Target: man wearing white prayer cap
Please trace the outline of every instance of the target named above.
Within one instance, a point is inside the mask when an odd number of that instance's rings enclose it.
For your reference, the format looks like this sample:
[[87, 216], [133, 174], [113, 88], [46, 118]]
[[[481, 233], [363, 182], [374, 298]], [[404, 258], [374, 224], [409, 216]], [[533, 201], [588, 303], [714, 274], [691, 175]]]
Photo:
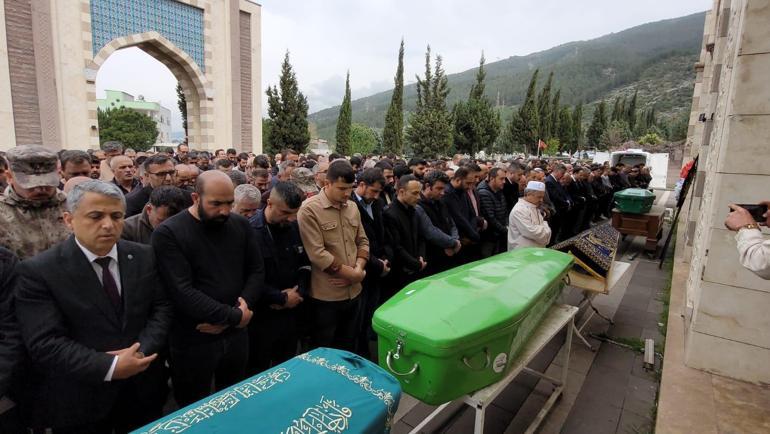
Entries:
[[546, 188], [544, 183], [539, 181], [529, 181], [524, 191], [524, 195], [516, 204], [513, 208], [509, 216], [508, 235], [508, 251], [522, 247], [545, 247], [549, 241], [551, 234], [551, 230], [547, 222], [544, 218], [540, 210], [540, 206], [544, 199]]

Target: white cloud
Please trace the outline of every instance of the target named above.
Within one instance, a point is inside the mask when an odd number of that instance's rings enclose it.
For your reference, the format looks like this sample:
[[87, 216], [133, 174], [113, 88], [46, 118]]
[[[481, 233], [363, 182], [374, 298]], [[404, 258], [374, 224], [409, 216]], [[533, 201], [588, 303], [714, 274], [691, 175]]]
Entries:
[[[562, 0], [485, 0], [474, 2], [454, 0], [310, 0], [306, 1], [262, 0], [262, 89], [277, 83], [284, 54], [288, 50], [302, 91], [308, 96], [311, 112], [339, 104], [343, 96], [345, 72], [350, 70], [353, 99], [390, 88], [395, 73], [399, 41], [405, 39], [405, 80], [412, 83], [416, 74], [423, 74], [425, 46], [430, 44], [434, 53], [443, 55], [445, 69], [449, 74], [475, 67], [483, 49], [488, 63], [515, 55], [524, 55], [572, 41], [590, 39], [645, 23], [704, 11], [712, 6], [712, 0], [652, 0], [641, 2], [621, 2], [609, 0], [588, 0], [580, 2], [566, 2]], [[97, 83], [99, 89], [115, 87], [161, 101], [174, 112], [174, 130], [178, 130], [181, 123], [176, 106], [175, 81], [165, 68], [151, 58], [121, 50], [113, 55], [101, 69]], [[125, 62], [117, 58], [125, 54]], [[163, 76], [158, 68], [167, 72]]]

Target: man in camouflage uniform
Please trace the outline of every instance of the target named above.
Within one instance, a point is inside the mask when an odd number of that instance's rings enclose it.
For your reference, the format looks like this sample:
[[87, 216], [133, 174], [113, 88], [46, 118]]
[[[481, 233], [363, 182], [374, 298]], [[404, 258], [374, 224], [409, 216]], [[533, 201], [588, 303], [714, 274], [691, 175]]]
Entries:
[[0, 245], [12, 251], [22, 260], [34, 256], [68, 237], [70, 232], [63, 221], [62, 213], [65, 209], [66, 196], [56, 188], [60, 181], [57, 155], [52, 151], [40, 145], [25, 145], [13, 148], [5, 154], [9, 164], [8, 178], [9, 184], [0, 197]]

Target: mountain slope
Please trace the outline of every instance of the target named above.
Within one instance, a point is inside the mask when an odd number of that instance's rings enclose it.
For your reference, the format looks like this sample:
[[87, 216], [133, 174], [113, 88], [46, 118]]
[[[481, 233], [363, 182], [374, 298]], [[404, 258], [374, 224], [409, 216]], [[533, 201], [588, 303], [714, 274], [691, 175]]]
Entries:
[[[523, 56], [515, 56], [486, 65], [486, 96], [501, 107], [506, 123], [511, 109], [523, 100], [529, 80], [534, 69], [541, 68], [541, 78], [554, 71], [554, 88], [561, 88], [561, 104], [570, 105], [582, 102], [591, 104], [601, 99], [632, 94], [635, 90], [639, 91], [640, 108], [655, 106], [657, 112], [666, 115], [673, 115], [689, 110], [695, 75], [693, 68], [700, 52], [705, 12], [678, 18], [649, 23], [587, 41], [571, 42], [543, 51]], [[381, 130], [384, 126], [384, 119], [393, 91], [387, 91], [352, 101], [353, 120]], [[448, 97], [449, 108], [458, 100], [465, 99], [474, 81], [477, 67], [466, 71], [448, 76], [451, 91]], [[335, 126], [339, 110], [337, 106], [311, 114], [310, 121], [314, 123], [319, 137], [333, 141]], [[416, 102], [416, 91], [414, 84], [405, 86], [404, 107], [406, 112], [413, 110]]]

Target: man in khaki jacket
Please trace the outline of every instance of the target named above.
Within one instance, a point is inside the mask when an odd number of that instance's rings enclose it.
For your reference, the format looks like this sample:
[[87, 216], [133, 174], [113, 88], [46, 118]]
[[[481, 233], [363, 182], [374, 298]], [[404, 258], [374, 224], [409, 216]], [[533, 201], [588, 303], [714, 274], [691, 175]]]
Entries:
[[355, 171], [347, 161], [339, 160], [329, 165], [326, 184], [319, 194], [305, 200], [298, 213], [299, 228], [304, 247], [311, 262], [310, 321], [312, 345], [331, 347], [355, 352], [355, 339], [362, 319], [361, 284], [366, 274], [364, 270], [369, 254], [369, 245], [356, 204], [349, 200], [355, 181]]

